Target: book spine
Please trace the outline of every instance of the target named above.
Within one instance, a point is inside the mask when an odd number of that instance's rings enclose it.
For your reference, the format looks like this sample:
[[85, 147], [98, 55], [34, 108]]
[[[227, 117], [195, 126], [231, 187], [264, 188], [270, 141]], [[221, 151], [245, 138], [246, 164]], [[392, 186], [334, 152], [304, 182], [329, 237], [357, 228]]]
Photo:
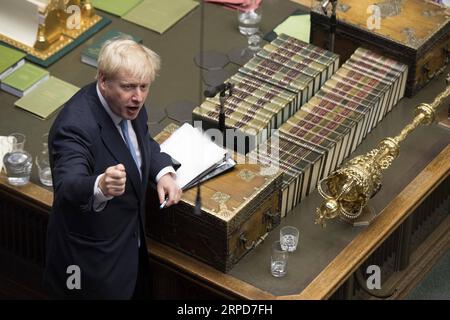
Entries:
[[284, 82], [293, 87], [297, 90], [302, 90], [306, 86], [313, 86], [313, 79], [303, 74], [299, 71], [288, 68], [280, 64], [273, 61], [262, 59], [257, 59], [253, 58], [253, 59], [246, 63], [245, 67], [254, 70], [268, 74], [275, 79], [281, 82]]
[[[275, 123], [275, 119], [274, 114], [254, 104], [250, 104], [239, 98], [235, 96], [231, 96], [226, 99], [224, 104], [224, 108], [227, 109], [233, 110], [233, 112], [239, 112], [243, 114], [246, 114], [250, 116], [254, 119], [256, 119], [267, 125], [270, 130]], [[220, 105], [220, 101], [217, 96], [213, 98], [207, 98], [207, 101], [211, 101], [217, 105]]]
[[375, 53], [369, 50], [361, 48], [358, 48], [352, 56], [360, 60], [365, 61], [381, 66], [395, 70], [401, 73], [400, 89], [400, 100], [404, 95], [405, 89], [408, 73], [408, 66], [404, 64], [397, 61]]
[[[305, 130], [300, 129], [302, 128], [296, 128], [291, 130], [287, 129], [281, 129], [277, 132], [275, 134], [282, 138], [283, 138], [302, 147], [303, 147], [320, 154], [324, 154], [329, 150], [324, 147], [319, 143], [325, 139], [314, 134], [309, 133]], [[284, 125], [288, 125], [286, 122]]]
[[285, 172], [289, 172], [289, 174], [294, 176], [299, 174], [303, 170], [298, 164], [302, 158], [306, 156], [310, 151], [306, 149], [301, 148], [294, 144], [284, 139], [279, 138], [279, 149], [274, 153], [271, 148], [271, 137], [266, 141], [256, 149], [249, 153], [249, 157], [253, 160], [265, 159], [267, 161], [264, 161], [266, 165], [273, 165], [275, 161]]
[[[339, 161], [343, 159], [346, 148], [349, 138], [349, 130], [345, 130], [344, 127], [337, 125], [339, 124], [332, 123], [328, 120], [305, 112], [302, 114], [297, 114], [287, 123], [297, 126], [306, 127], [305, 122], [314, 127], [310, 131], [313, 133], [326, 139], [326, 143], [322, 144], [325, 147], [332, 151], [333, 156], [330, 163], [328, 162], [323, 174], [328, 174], [329, 170], [335, 168]], [[345, 131], [341, 133], [335, 131], [340, 129], [344, 129]], [[316, 119], [314, 122], [310, 119]]]
[[361, 47], [357, 49], [353, 55], [357, 57], [361, 57], [361, 60], [367, 61], [371, 61], [381, 65], [384, 65], [388, 67], [403, 73], [403, 72], [407, 70], [408, 66], [398, 61], [394, 60], [382, 55], [380, 55], [370, 50]]
[[357, 146], [367, 134], [367, 128], [370, 116], [371, 109], [368, 109], [365, 107], [347, 99], [333, 95], [321, 91], [315, 96], [321, 101], [319, 105], [325, 108], [330, 108], [334, 104], [335, 104], [341, 107], [341, 114], [347, 116], [351, 119], [358, 123], [357, 128], [358, 133], [355, 145], [353, 147]]
[[280, 129], [280, 132], [295, 139], [300, 139], [307, 143], [309, 143], [321, 148], [323, 150], [327, 152], [333, 147], [336, 142], [329, 138], [329, 135], [332, 135], [332, 132], [326, 129], [315, 126], [304, 121], [300, 121], [296, 123], [290, 122], [285, 123]]
[[249, 78], [247, 76], [237, 73], [239, 74], [234, 75], [230, 80], [231, 83], [235, 84], [235, 90], [244, 92], [252, 95], [264, 101], [270, 101], [268, 102], [278, 105], [281, 109], [283, 114], [282, 123], [292, 114], [291, 112], [297, 103], [297, 95], [291, 93], [288, 95], [284, 94], [288, 91], [284, 91], [283, 93], [278, 93], [270, 89], [275, 87], [273, 86], [267, 86], [259, 85], [252, 81], [248, 81]]
[[358, 86], [351, 86], [347, 83], [343, 81], [340, 81], [334, 78], [328, 80], [326, 84], [328, 87], [335, 88], [341, 92], [345, 92], [349, 95], [355, 96], [361, 99], [364, 99], [372, 102], [380, 100], [380, 96], [372, 93], [370, 90], [366, 90], [362, 89]]
[[245, 66], [240, 68], [239, 71], [240, 72], [249, 76], [255, 77], [255, 78], [280, 87], [295, 93], [299, 95], [299, 90], [293, 86], [287, 81], [289, 80], [280, 79], [276, 79], [274, 76], [275, 72], [262, 68], [255, 69], [251, 69], [251, 66]]
[[305, 59], [310, 59], [318, 63], [321, 68], [328, 72], [328, 69], [333, 66], [334, 61], [320, 55], [314, 52], [304, 49], [296, 47], [297, 48], [290, 48], [293, 50], [289, 50], [283, 47], [283, 42], [281, 41], [274, 40], [274, 42], [264, 45], [263, 49], [270, 53], [274, 52], [291, 60], [295, 62], [301, 62]]
[[337, 133], [338, 134], [343, 134], [347, 132], [346, 128], [339, 123], [327, 118], [320, 116], [316, 114], [305, 111], [304, 112], [304, 108], [300, 109], [296, 114], [294, 114], [293, 118], [299, 119], [303, 119], [308, 122], [322, 127]]
[[309, 132], [323, 137], [327, 140], [331, 142], [335, 142], [334, 138], [336, 138], [336, 133], [326, 128], [315, 123], [310, 122], [303, 118], [292, 116], [285, 124], [291, 125], [294, 127], [298, 128], [302, 128], [309, 131]]
[[392, 106], [396, 104], [400, 98], [401, 94], [400, 89], [401, 84], [400, 83], [400, 74], [394, 74], [391, 72], [376, 66], [372, 66], [366, 63], [362, 62], [357, 62], [356, 63], [354, 59], [350, 59], [345, 63], [354, 69], [360, 72], [365, 73], [369, 76], [379, 79], [388, 85], [391, 89], [393, 95], [393, 99], [390, 106], [389, 105], [389, 110], [391, 110]]
[[277, 76], [284, 75], [291, 83], [292, 81], [299, 82], [306, 84], [306, 85], [313, 81], [313, 77], [305, 74], [302, 71], [306, 69], [306, 65], [302, 65], [297, 69], [293, 69], [281, 64], [271, 60], [265, 59], [258, 57], [253, 57], [246, 65], [246, 66], [254, 69], [258, 69], [259, 67], [270, 70], [274, 71]]
[[381, 91], [373, 87], [371, 87], [363, 83], [358, 82], [350, 78], [343, 77], [343, 76], [337, 73], [328, 81], [333, 81], [337, 83], [339, 83], [341, 90], [347, 90], [352, 87], [355, 87], [362, 91], [369, 92], [373, 97], [380, 98], [385, 94]]
[[[231, 128], [238, 129], [247, 134], [253, 136], [258, 136], [264, 128], [258, 128], [255, 124], [256, 121], [250, 117], [237, 113], [230, 112], [230, 110], [226, 110], [225, 113], [226, 114], [225, 123], [226, 127]], [[210, 102], [206, 101], [200, 106], [196, 107], [193, 111], [193, 115], [194, 114], [201, 118], [205, 118], [216, 123], [218, 123], [220, 107]]]
[[291, 51], [298, 52], [302, 50], [307, 50], [305, 51], [313, 52], [322, 57], [326, 59], [330, 62], [328, 72], [328, 78], [339, 68], [339, 56], [335, 54], [325, 50], [313, 45], [307, 44], [303, 42], [295, 42], [296, 39], [291, 37], [279, 37], [273, 41], [272, 40], [272, 44], [286, 49]]
[[321, 91], [327, 95], [332, 96], [336, 98], [343, 98], [347, 100], [358, 104], [366, 107], [369, 111], [369, 123], [370, 127], [369, 128], [369, 132], [376, 124], [375, 120], [376, 116], [380, 111], [381, 107], [377, 101], [372, 102], [365, 99], [351, 94], [351, 92], [343, 91], [339, 90], [336, 88], [329, 87], [325, 85]]
[[249, 69], [253, 71], [252, 75], [260, 75], [264, 81], [278, 85], [296, 93], [300, 94], [302, 103], [306, 102], [312, 95], [314, 87], [314, 83], [312, 78], [306, 76], [295, 70], [283, 67], [283, 66], [267, 60], [263, 63], [259, 64], [251, 60], [245, 65], [243, 69]]
[[284, 34], [280, 34], [278, 38], [286, 43], [296, 47], [305, 48], [311, 51], [313, 51], [323, 56], [329, 57], [335, 59], [339, 58], [337, 57], [339, 56], [329, 51], [323, 49], [311, 44], [302, 41], [296, 38], [288, 36]]
[[378, 84], [383, 87], [382, 91], [384, 92], [386, 97], [384, 105], [386, 106], [386, 110], [390, 110], [395, 103], [395, 95], [393, 91], [393, 87], [388, 83], [375, 77], [356, 69], [352, 68], [352, 66], [344, 64], [341, 69], [345, 70], [349, 70], [349, 74], [351, 78], [356, 79], [356, 77], [360, 81], [369, 85]]
[[375, 76], [386, 79], [388, 81], [393, 82], [398, 80], [401, 76], [401, 72], [385, 66], [365, 60], [360, 59], [352, 55], [346, 62], [350, 65], [354, 66], [363, 70], [366, 70]]
[[309, 55], [305, 57], [298, 54], [270, 44], [266, 44], [257, 54], [259, 56], [266, 59], [273, 60], [277, 62], [285, 65], [292, 68], [295, 68], [295, 65], [299, 63], [305, 64], [315, 69], [320, 72], [326, 72], [327, 66], [319, 63], [311, 58]]
[[253, 88], [261, 90], [271, 95], [267, 97], [270, 101], [274, 97], [279, 97], [285, 100], [290, 101], [296, 97], [295, 94], [280, 87], [272, 85], [266, 82], [251, 77], [244, 74], [237, 73], [230, 78], [240, 84], [244, 84], [248, 86]]
[[372, 93], [374, 96], [379, 97], [380, 103], [383, 109], [387, 109], [389, 102], [389, 91], [386, 91], [386, 87], [382, 83], [374, 81], [370, 79], [361, 79], [361, 73], [356, 73], [345, 68], [341, 68], [333, 77], [338, 81], [347, 83], [347, 84], [361, 89], [361, 91], [368, 92]]
[[351, 151], [352, 147], [356, 142], [355, 140], [358, 123], [350, 118], [348, 114], [351, 110], [341, 107], [329, 102], [329, 109], [323, 108], [319, 106], [312, 103], [309, 103], [302, 108], [307, 112], [309, 112], [317, 115], [320, 117], [326, 118], [344, 127], [351, 132], [348, 140], [348, 144], [345, 149], [344, 155], [345, 157], [349, 155]]
[[297, 69], [300, 65], [305, 65], [312, 69], [311, 73], [315, 78], [319, 73], [321, 85], [326, 79], [327, 66], [321, 64], [314, 60], [309, 57], [302, 57], [288, 51], [284, 55], [278, 51], [285, 50], [274, 46], [269, 44], [257, 53], [258, 56], [267, 59], [275, 61], [281, 64], [285, 65], [290, 68]]
[[[225, 116], [225, 121], [228, 118], [236, 120], [235, 125], [240, 128], [246, 126], [254, 129], [260, 132], [267, 129], [268, 124], [263, 122], [256, 118], [254, 114], [246, 113], [242, 113], [241, 111], [230, 108], [224, 108]], [[209, 110], [211, 113], [211, 115], [217, 116], [217, 121], [218, 121], [220, 109], [220, 106], [215, 104], [208, 100], [207, 100], [202, 103], [201, 108], [205, 108], [205, 110]]]
[[[307, 195], [316, 184], [318, 179], [325, 169], [327, 163], [329, 163], [332, 158], [328, 150], [326, 151], [314, 151], [309, 148], [309, 144], [305, 144], [305, 148], [310, 149], [312, 152], [307, 153], [303, 159], [311, 164], [312, 168], [308, 168], [308, 170], [312, 170], [308, 173], [309, 179], [304, 181], [301, 193], [302, 193], [301, 198]], [[292, 142], [303, 146], [303, 143], [296, 138], [284, 134], [280, 132], [280, 136]]]
[[[385, 95], [375, 95], [371, 92], [367, 90], [362, 90], [356, 86], [350, 86], [343, 82], [337, 82], [333, 80], [329, 80], [329, 84], [333, 92], [342, 96], [348, 97], [352, 97], [352, 100], [367, 106], [374, 105], [375, 110], [374, 117], [372, 121], [372, 126], [374, 126], [378, 123], [377, 119], [385, 112], [386, 108], [386, 102]], [[324, 86], [324, 88], [326, 91], [328, 87]]]
[[291, 69], [304, 75], [313, 78], [314, 84], [314, 93], [320, 88], [322, 78], [320, 70], [315, 69], [307, 63], [311, 60], [307, 61], [306, 59], [300, 62], [295, 62], [287, 58], [282, 56], [275, 53], [270, 54], [266, 55], [263, 50], [257, 54], [258, 56], [257, 58], [263, 61], [273, 61], [278, 64], [282, 65], [284, 69]]

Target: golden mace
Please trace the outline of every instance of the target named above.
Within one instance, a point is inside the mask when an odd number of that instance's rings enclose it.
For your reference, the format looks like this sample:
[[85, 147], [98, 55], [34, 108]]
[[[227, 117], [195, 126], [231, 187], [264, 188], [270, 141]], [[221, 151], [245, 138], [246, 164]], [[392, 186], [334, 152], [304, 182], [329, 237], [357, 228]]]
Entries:
[[358, 156], [350, 160], [327, 177], [319, 181], [318, 188], [319, 194], [324, 198], [324, 202], [316, 209], [316, 216], [315, 223], [325, 227], [327, 219], [332, 219], [338, 216], [344, 220], [352, 222], [364, 213], [370, 213], [371, 209], [367, 206], [369, 199], [375, 195], [381, 187], [382, 171], [388, 168], [399, 155], [399, 144], [415, 129], [420, 125], [429, 125], [434, 121], [436, 108], [450, 95], [450, 86], [449, 79], [446, 80], [448, 84], [446, 90], [439, 94], [431, 104], [422, 103], [415, 108], [415, 116], [411, 123], [405, 126], [397, 136], [384, 138], [376, 148], [364, 155]]

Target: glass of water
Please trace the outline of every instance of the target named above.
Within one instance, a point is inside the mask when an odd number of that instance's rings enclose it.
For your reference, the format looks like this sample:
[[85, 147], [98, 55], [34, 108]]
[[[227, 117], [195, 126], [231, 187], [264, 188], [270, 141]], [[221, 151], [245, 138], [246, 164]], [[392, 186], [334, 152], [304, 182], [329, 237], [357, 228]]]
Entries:
[[281, 245], [280, 241], [275, 241], [272, 246], [271, 257], [271, 274], [275, 277], [283, 277], [286, 275], [287, 271], [287, 264], [289, 252], [283, 249]]
[[35, 162], [38, 169], [38, 172], [40, 181], [43, 185], [51, 187], [52, 185], [52, 177], [49, 158], [48, 147], [48, 134], [44, 134], [42, 138], [42, 149], [40, 154], [36, 157]]
[[283, 249], [289, 251], [287, 252], [292, 252], [296, 250], [299, 238], [299, 231], [296, 227], [290, 226], [285, 226], [280, 229], [280, 242]]
[[248, 7], [242, 10], [238, 10], [238, 17], [239, 29], [240, 33], [246, 36], [249, 36], [259, 31], [259, 25], [261, 20], [262, 14], [260, 6], [256, 2], [256, 0], [254, 0]]
[[52, 185], [52, 177], [48, 155], [48, 152], [43, 151], [36, 157], [35, 162], [38, 169], [38, 172], [40, 181], [43, 185], [51, 187]]

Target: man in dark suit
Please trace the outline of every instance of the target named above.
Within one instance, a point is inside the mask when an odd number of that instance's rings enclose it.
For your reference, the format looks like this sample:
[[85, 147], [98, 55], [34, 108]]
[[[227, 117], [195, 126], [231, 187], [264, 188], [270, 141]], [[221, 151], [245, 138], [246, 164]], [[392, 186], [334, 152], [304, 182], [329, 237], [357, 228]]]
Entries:
[[145, 200], [149, 178], [156, 183], [160, 204], [167, 198], [167, 206], [177, 203], [181, 196], [181, 191], [177, 186], [171, 158], [160, 151], [159, 145], [149, 136], [147, 125], [147, 113], [143, 105], [160, 65], [159, 57], [151, 50], [129, 39], [116, 39], [106, 43], [99, 54], [97, 81], [84, 87], [67, 102], [56, 119], [49, 133], [49, 147], [54, 189], [54, 200], [48, 228], [46, 265], [44, 275], [44, 283], [53, 298], [98, 299], [129, 299], [139, 295], [140, 282], [149, 268], [144, 234]]

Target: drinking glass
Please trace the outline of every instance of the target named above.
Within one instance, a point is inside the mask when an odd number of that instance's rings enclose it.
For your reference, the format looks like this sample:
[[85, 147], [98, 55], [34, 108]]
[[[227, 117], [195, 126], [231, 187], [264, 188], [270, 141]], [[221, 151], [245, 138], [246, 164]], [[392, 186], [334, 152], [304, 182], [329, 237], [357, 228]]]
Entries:
[[289, 253], [281, 247], [280, 241], [275, 241], [272, 246], [271, 257], [271, 274], [275, 277], [283, 277], [286, 275], [287, 271], [287, 265], [288, 257]]

